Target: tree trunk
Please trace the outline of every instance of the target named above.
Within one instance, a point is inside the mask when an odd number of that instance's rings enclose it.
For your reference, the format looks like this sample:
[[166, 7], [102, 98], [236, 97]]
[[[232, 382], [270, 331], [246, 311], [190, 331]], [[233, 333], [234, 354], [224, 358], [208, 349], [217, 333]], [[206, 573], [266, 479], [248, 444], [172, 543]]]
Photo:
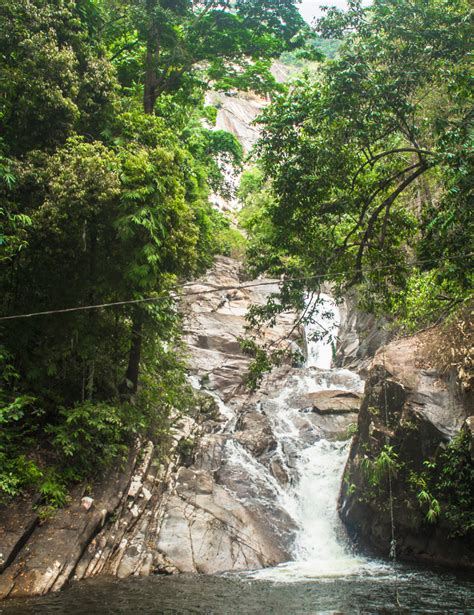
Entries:
[[158, 29], [156, 23], [156, 18], [153, 14], [156, 6], [156, 0], [147, 0], [147, 15], [149, 22], [149, 27], [147, 37], [147, 49], [145, 63], [144, 98], [143, 101], [145, 114], [153, 114], [155, 104], [157, 97], [157, 65], [159, 54], [159, 44]]
[[[159, 43], [158, 30], [154, 13], [156, 6], [157, 0], [147, 0], [146, 6], [149, 23], [149, 27], [147, 37], [147, 50], [145, 62], [145, 71], [143, 104], [145, 114], [153, 114], [155, 104], [157, 97], [157, 83], [158, 83], [156, 71], [159, 54]], [[142, 327], [143, 323], [141, 314], [136, 314], [132, 322], [131, 341], [128, 366], [126, 371], [125, 378], [119, 388], [121, 398], [128, 398], [132, 396], [136, 393], [138, 386], [142, 341]]]
[[155, 102], [156, 102], [156, 76], [155, 71], [153, 65], [153, 54], [150, 54], [150, 51], [147, 51], [146, 65], [145, 72], [144, 95], [144, 110], [145, 114], [153, 114]]
[[131, 341], [128, 366], [126, 371], [125, 378], [120, 387], [120, 394], [122, 398], [128, 398], [132, 396], [137, 392], [138, 386], [139, 371], [141, 354], [142, 338], [142, 316], [139, 314], [132, 319]]

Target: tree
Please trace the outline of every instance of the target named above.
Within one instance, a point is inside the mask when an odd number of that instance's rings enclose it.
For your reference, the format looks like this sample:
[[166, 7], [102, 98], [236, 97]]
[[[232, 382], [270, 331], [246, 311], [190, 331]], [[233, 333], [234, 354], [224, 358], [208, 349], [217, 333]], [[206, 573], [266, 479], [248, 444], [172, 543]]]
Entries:
[[325, 275], [341, 289], [364, 282], [366, 305], [392, 309], [405, 285], [414, 257], [424, 258], [433, 235], [450, 226], [450, 235], [459, 237], [454, 243], [445, 237], [435, 250], [438, 258], [422, 265], [436, 268], [441, 278], [450, 276], [456, 279], [449, 292], [448, 302], [469, 292], [470, 280], [463, 255], [470, 250], [463, 245], [472, 219], [465, 207], [469, 189], [467, 174], [472, 161], [468, 144], [469, 124], [472, 119], [472, 100], [467, 86], [470, 21], [467, 2], [436, 0], [378, 0], [366, 8], [353, 1], [347, 13], [332, 9], [319, 25], [321, 35], [328, 38], [345, 38], [337, 58], [324, 66], [315, 80], [303, 79], [271, 105], [262, 117], [263, 132], [259, 147], [262, 165], [274, 195], [265, 208], [271, 223], [271, 236], [257, 242], [252, 253], [261, 253], [254, 261], [256, 272], [265, 270], [284, 275]]
[[[251, 83], [247, 81], [246, 88], [268, 89], [267, 83], [275, 85], [267, 60], [278, 57], [284, 50], [300, 45], [306, 27], [294, 0], [238, 0], [234, 2], [227, 0], [210, 0], [206, 2], [157, 0], [118, 0], [107, 4], [108, 19], [104, 27], [108, 33], [113, 61], [117, 64], [124, 83], [132, 84], [138, 80], [143, 85], [144, 107], [146, 113], [153, 112], [157, 99], [163, 94], [181, 92], [185, 97], [198, 82], [204, 88], [209, 78], [227, 88], [244, 85], [242, 74], [252, 75]], [[259, 86], [258, 75], [262, 80]]]
[[52, 148], [61, 143], [76, 131], [82, 131], [97, 138], [116, 100], [116, 81], [113, 68], [105, 57], [105, 47], [90, 35], [86, 7], [93, 3], [86, 0], [75, 2], [71, 0], [47, 2], [20, 0], [0, 0], [0, 18], [2, 26], [0, 36], [0, 56], [2, 60], [0, 83], [0, 122], [3, 137], [8, 145], [10, 155], [22, 155], [30, 149]]

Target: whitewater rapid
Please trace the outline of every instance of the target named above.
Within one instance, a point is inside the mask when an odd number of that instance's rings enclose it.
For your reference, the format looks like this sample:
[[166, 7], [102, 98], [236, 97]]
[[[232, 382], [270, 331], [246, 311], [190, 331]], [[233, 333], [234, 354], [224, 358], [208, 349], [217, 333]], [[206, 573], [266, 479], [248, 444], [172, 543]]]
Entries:
[[350, 391], [361, 394], [365, 384], [358, 375], [348, 370], [331, 367], [333, 360], [333, 340], [337, 335], [340, 319], [339, 311], [335, 302], [328, 295], [322, 295], [318, 313], [323, 316], [306, 325], [305, 330], [306, 362], [299, 375], [293, 380], [291, 390], [282, 390], [276, 401], [273, 412], [268, 414], [281, 451], [292, 450], [296, 461], [294, 470], [295, 480], [279, 497], [280, 502], [294, 520], [298, 528], [293, 549], [293, 560], [274, 567], [248, 573], [252, 578], [270, 580], [278, 582], [294, 582], [310, 578], [338, 577], [356, 574], [379, 575], [384, 572], [385, 564], [359, 556], [355, 552], [337, 512], [337, 501], [344, 469], [349, 451], [350, 439], [335, 441], [316, 436], [315, 440], [309, 444], [301, 438], [301, 411], [291, 405], [295, 394], [306, 394], [334, 389]]
[[[311, 578], [332, 578], [358, 574], [367, 575], [381, 575], [385, 569], [385, 564], [362, 557], [355, 552], [337, 512], [337, 503], [343, 473], [350, 447], [350, 438], [337, 422], [341, 418], [334, 415], [318, 416], [312, 412], [310, 399], [311, 395], [330, 390], [345, 391], [361, 396], [365, 384], [356, 372], [333, 367], [334, 345], [340, 322], [339, 310], [333, 299], [326, 295], [319, 295], [312, 306], [313, 298], [308, 298], [306, 314], [315, 308], [315, 318], [305, 325], [304, 336], [305, 364], [299, 368], [292, 368], [286, 377], [276, 378], [274, 386], [267, 387], [255, 409], [269, 421], [276, 448], [272, 453], [272, 460], [277, 462], [288, 479], [286, 483], [275, 474], [267, 459], [254, 455], [238, 439], [239, 408], [225, 404], [216, 392], [208, 391], [215, 399], [221, 415], [225, 421], [224, 433], [227, 437], [223, 450], [222, 465], [225, 469], [226, 486], [246, 508], [259, 518], [272, 519], [284, 519], [292, 538], [290, 549], [291, 561], [273, 567], [241, 573], [252, 578], [280, 582], [296, 582]], [[201, 387], [197, 378], [191, 381], [196, 388]], [[326, 429], [320, 423], [321, 418], [325, 421]]]

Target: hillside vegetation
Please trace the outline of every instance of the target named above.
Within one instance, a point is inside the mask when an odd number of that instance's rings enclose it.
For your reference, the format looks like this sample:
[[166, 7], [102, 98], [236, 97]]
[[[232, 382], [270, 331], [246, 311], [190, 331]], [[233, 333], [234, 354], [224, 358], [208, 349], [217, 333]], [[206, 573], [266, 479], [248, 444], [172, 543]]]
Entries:
[[[185, 354], [180, 342], [179, 287], [211, 265], [215, 253], [229, 250], [229, 222], [210, 207], [210, 191], [226, 193], [229, 187], [223, 169], [227, 163], [239, 169], [243, 149], [231, 134], [211, 129], [217, 111], [204, 105], [204, 94], [209, 87], [226, 90], [238, 87], [268, 93], [276, 85], [270, 71], [272, 59], [302, 43], [306, 29], [293, 0], [196, 3], [186, 0], [0, 0], [1, 108], [0, 171], [1, 271], [0, 316], [16, 318], [0, 321], [1, 392], [0, 397], [0, 497], [15, 496], [26, 489], [39, 490], [41, 507], [63, 505], [70, 482], [94, 475], [113, 460], [123, 459], [130, 444], [147, 433], [159, 441], [167, 436], [171, 411], [185, 410], [195, 403], [185, 380]], [[39, 312], [52, 312], [24, 319], [16, 316]], [[119, 302], [114, 307], [88, 309], [92, 306]]]
[[319, 23], [319, 33], [326, 38], [343, 40], [334, 59], [298, 79], [266, 109], [261, 119], [262, 135], [255, 169], [248, 171], [242, 181], [241, 196], [245, 204], [241, 219], [251, 239], [250, 258], [252, 275], [266, 274], [282, 276], [287, 280], [278, 304], [255, 313], [256, 320], [273, 316], [275, 310], [285, 310], [293, 304], [302, 309], [304, 289], [319, 290], [322, 281], [330, 282], [341, 297], [350, 287], [357, 287], [364, 308], [394, 317], [397, 324], [410, 332], [435, 322], [459, 308], [472, 295], [472, 191], [473, 187], [471, 58], [472, 48], [472, 12], [464, 0], [377, 0], [368, 8], [354, 2], [347, 13], [331, 9]]

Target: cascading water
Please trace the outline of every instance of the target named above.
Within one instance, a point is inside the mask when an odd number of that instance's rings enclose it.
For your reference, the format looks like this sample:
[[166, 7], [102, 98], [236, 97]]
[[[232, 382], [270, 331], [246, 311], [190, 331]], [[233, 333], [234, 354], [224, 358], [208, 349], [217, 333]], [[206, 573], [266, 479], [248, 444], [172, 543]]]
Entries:
[[341, 475], [347, 454], [347, 443], [335, 443], [322, 439], [302, 453], [299, 466], [300, 478], [295, 490], [294, 496], [298, 503], [297, 512], [301, 528], [297, 538], [296, 549], [296, 555], [299, 560], [318, 562], [318, 568], [328, 566], [332, 569], [335, 564], [344, 563], [351, 556], [345, 543], [345, 535], [336, 511], [336, 500], [340, 485]]
[[[318, 296], [318, 317], [305, 328], [305, 347], [307, 359], [303, 367], [290, 369], [286, 377], [277, 380], [277, 385], [262, 396], [255, 410], [268, 419], [276, 446], [269, 460], [252, 454], [239, 440], [239, 409], [223, 402], [216, 392], [210, 392], [216, 401], [225, 424], [223, 432], [226, 438], [219, 472], [226, 487], [255, 515], [275, 524], [276, 530], [287, 543], [293, 560], [275, 567], [251, 572], [251, 577], [279, 581], [298, 581], [305, 578], [333, 577], [373, 571], [375, 564], [354, 554], [336, 509], [341, 480], [349, 449], [349, 442], [339, 424], [334, 437], [328, 436], [327, 425], [336, 424], [339, 419], [334, 416], [318, 416], [302, 404], [301, 400], [316, 394], [334, 390], [357, 394], [362, 394], [363, 382], [358, 375], [345, 369], [331, 368], [333, 353], [332, 342], [339, 325], [339, 311], [334, 301], [327, 295]], [[289, 479], [285, 485], [275, 474], [272, 465], [275, 461]], [[199, 379], [191, 379], [193, 386], [200, 388]], [[307, 313], [314, 307], [310, 298]], [[321, 331], [332, 333], [321, 337]]]
[[341, 480], [349, 449], [349, 441], [329, 440], [322, 436], [317, 427], [292, 402], [297, 394], [307, 394], [335, 389], [362, 393], [363, 383], [357, 374], [344, 369], [331, 368], [333, 353], [332, 344], [325, 338], [319, 339], [321, 330], [336, 330], [339, 325], [339, 313], [336, 305], [330, 297], [323, 295], [320, 313], [324, 312], [327, 325], [315, 324], [308, 325], [305, 331], [307, 362], [298, 375], [293, 376], [291, 387], [282, 390], [267, 412], [282, 456], [293, 458], [293, 484], [280, 499], [281, 503], [296, 522], [298, 529], [293, 551], [294, 561], [272, 568], [251, 573], [251, 577], [279, 581], [296, 581], [306, 578], [338, 576], [352, 574], [373, 568], [374, 564], [354, 554], [336, 509]]
[[321, 369], [330, 369], [333, 359], [333, 346], [326, 334], [337, 333], [340, 323], [340, 317], [339, 310], [336, 304], [329, 296], [322, 294], [318, 298], [310, 297], [307, 300], [307, 312], [315, 311], [318, 315], [313, 321], [306, 324], [304, 334], [306, 350], [306, 367], [315, 367]]

